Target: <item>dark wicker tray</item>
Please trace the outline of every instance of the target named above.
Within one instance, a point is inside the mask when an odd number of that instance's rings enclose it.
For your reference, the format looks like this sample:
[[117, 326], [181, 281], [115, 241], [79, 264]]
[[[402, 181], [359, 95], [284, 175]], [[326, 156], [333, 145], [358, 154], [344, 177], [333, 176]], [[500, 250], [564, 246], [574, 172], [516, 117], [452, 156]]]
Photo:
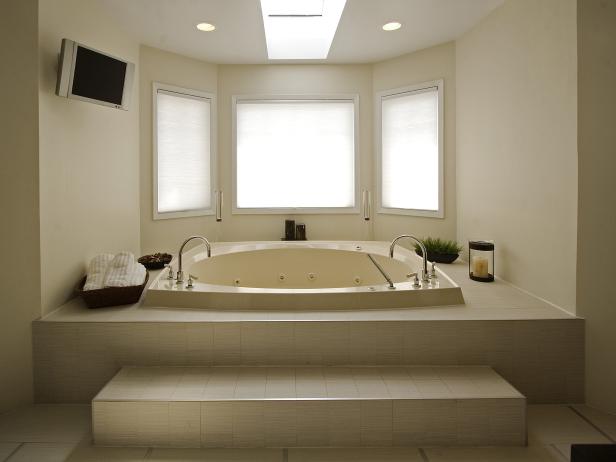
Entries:
[[75, 293], [82, 297], [88, 307], [92, 309], [111, 306], [133, 304], [139, 301], [141, 295], [149, 279], [149, 273], [146, 271], [145, 279], [143, 284], [138, 286], [120, 287], [114, 287], [84, 291], [83, 287], [86, 281], [86, 276], [84, 276], [75, 288]]

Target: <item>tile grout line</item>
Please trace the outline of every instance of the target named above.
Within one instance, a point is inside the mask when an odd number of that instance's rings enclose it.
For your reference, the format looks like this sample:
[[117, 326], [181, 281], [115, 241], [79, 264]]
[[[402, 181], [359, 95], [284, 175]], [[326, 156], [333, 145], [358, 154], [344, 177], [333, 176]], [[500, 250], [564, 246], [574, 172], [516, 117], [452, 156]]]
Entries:
[[556, 444], [553, 443], [549, 445], [562, 459], [563, 461], [567, 462], [569, 461], [569, 457], [565, 454], [558, 448]]
[[598, 426], [582, 413], [575, 408], [574, 406], [570, 405], [566, 406], [571, 410], [590, 425], [609, 441], [612, 443], [616, 443], [616, 440], [615, 440], [607, 433]]
[[8, 462], [25, 444], [24, 442], [20, 442], [16, 448], [4, 459], [4, 462]]
[[422, 448], [418, 448], [418, 451], [420, 455], [423, 462], [429, 462], [429, 459], [424, 449]]

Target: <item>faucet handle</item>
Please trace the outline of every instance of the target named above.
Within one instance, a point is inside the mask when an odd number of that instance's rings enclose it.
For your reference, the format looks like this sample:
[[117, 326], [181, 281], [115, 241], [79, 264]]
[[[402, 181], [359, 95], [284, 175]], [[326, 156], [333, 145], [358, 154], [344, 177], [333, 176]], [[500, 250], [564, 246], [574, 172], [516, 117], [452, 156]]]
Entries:
[[420, 281], [418, 276], [419, 276], [417, 272], [414, 272], [406, 275], [409, 278], [414, 278], [413, 281], [413, 286], [414, 288], [418, 288], [421, 287]]
[[171, 280], [175, 278], [174, 277], [173, 268], [171, 264], [165, 264], [164, 267], [167, 268], [168, 272], [167, 279]]
[[435, 262], [432, 262], [431, 265], [431, 271], [430, 278], [433, 279], [437, 279], [436, 267]]
[[193, 280], [197, 280], [199, 278], [189, 273], [189, 277], [187, 283], [186, 288], [192, 288], [193, 286]]

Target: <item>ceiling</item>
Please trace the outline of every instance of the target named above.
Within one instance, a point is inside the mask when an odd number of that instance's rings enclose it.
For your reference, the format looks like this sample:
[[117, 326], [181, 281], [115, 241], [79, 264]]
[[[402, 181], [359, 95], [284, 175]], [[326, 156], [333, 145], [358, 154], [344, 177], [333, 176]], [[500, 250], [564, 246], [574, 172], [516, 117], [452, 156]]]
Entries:
[[[102, 3], [123, 28], [143, 44], [210, 62], [233, 64], [280, 62], [268, 60], [260, 4], [260, 0], [103, 0]], [[342, 16], [327, 59], [308, 62], [347, 63], [365, 63], [379, 61], [456, 39], [476, 24], [492, 10], [502, 4], [504, 0], [347, 0]], [[393, 32], [385, 32], [380, 27], [385, 23], [394, 20], [403, 23], [403, 28]], [[216, 32], [200, 32], [194, 26], [201, 21], [216, 24]]]

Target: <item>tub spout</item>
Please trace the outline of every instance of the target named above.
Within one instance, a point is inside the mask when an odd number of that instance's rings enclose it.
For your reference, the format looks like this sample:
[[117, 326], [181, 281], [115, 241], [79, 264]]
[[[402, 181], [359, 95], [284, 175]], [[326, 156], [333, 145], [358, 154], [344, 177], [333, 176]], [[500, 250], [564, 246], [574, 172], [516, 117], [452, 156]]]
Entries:
[[191, 240], [197, 239], [203, 241], [206, 247], [207, 251], [207, 257], [210, 258], [211, 256], [211, 246], [209, 241], [205, 237], [201, 236], [191, 236], [184, 241], [179, 250], [178, 255], [178, 268], [176, 280], [176, 284], [183, 284], [183, 267], [182, 260], [184, 248]]
[[424, 245], [421, 240], [416, 237], [412, 235], [400, 235], [393, 240], [390, 246], [389, 253], [390, 258], [393, 258], [394, 254], [394, 250], [397, 243], [400, 239], [404, 238], [408, 238], [412, 240], [418, 244], [421, 249], [422, 253], [423, 265], [422, 277], [422, 281], [427, 282], [429, 281], [429, 276], [427, 262], [427, 251]]

